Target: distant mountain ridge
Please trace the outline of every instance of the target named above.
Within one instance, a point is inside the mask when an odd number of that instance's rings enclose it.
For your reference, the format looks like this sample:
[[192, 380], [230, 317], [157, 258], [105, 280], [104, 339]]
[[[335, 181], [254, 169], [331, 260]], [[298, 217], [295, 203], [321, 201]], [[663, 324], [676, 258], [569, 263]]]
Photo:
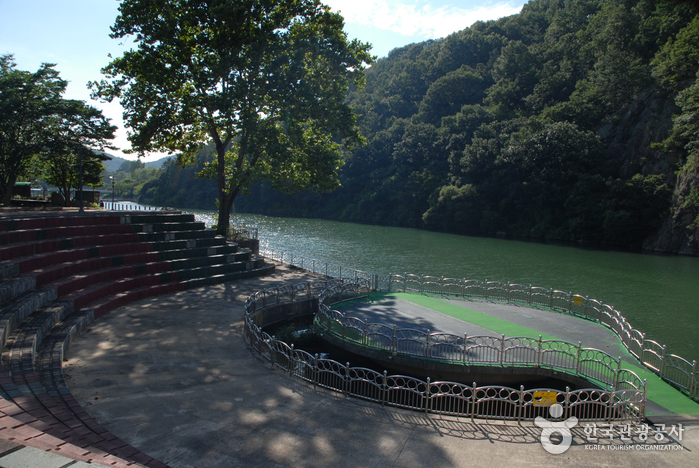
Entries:
[[[116, 172], [121, 166], [124, 162], [126, 162], [130, 160], [117, 156], [106, 153], [111, 159], [104, 162], [105, 168], [105, 172]], [[149, 168], [154, 168], [161, 169], [164, 165], [167, 160], [174, 158], [174, 156], [166, 156], [153, 161], [145, 162], [145, 166]]]

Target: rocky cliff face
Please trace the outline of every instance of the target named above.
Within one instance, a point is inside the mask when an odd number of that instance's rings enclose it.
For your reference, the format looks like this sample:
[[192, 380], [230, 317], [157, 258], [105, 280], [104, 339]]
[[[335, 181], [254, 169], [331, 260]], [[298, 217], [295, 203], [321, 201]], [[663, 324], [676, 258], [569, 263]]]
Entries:
[[673, 188], [672, 202], [667, 215], [656, 233], [645, 240], [643, 244], [644, 249], [661, 252], [699, 255], [699, 223], [697, 219], [699, 208], [699, 165], [696, 154], [684, 161], [682, 155], [669, 153], [657, 145], [669, 136], [672, 126], [672, 116], [678, 110], [674, 100], [675, 96], [651, 86], [613, 119], [599, 128], [598, 133], [607, 147], [607, 156], [620, 162], [621, 171], [620, 176], [625, 177], [639, 172], [645, 175], [656, 174], [663, 175], [668, 186]]
[[699, 256], [699, 228], [697, 203], [699, 196], [699, 167], [697, 155], [693, 155], [677, 174], [674, 188], [672, 204], [670, 211], [656, 235], [652, 236], [645, 240], [643, 247], [650, 250]]

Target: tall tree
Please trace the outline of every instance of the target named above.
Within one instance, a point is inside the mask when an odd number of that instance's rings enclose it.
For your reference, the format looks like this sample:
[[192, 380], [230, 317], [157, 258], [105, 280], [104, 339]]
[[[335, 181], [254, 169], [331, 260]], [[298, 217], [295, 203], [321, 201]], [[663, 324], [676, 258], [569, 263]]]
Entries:
[[135, 152], [166, 151], [178, 153], [178, 164], [185, 165], [193, 161], [198, 149], [209, 140], [215, 145], [216, 157], [208, 173], [217, 180], [219, 200], [219, 233], [226, 231], [234, 198], [259, 180], [270, 180], [274, 188], [286, 190], [303, 189], [330, 190], [338, 185], [337, 173], [342, 161], [341, 151], [362, 142], [352, 111], [344, 101], [350, 85], [363, 86], [364, 67], [373, 61], [367, 44], [348, 40], [343, 30], [343, 19], [316, 0], [123, 0], [112, 33], [113, 38], [135, 37], [137, 49], [126, 52], [102, 70], [108, 79], [92, 84], [95, 95], [107, 100], [119, 99], [125, 110], [124, 119], [133, 132], [129, 137]]
[[59, 72], [54, 69], [55, 64], [44, 64], [35, 72], [17, 70], [12, 55], [0, 56], [0, 191], [3, 195], [5, 205], [10, 205], [12, 197], [12, 189], [17, 179], [27, 168], [33, 157], [41, 152], [43, 141], [42, 136], [46, 131], [48, 117], [54, 114], [60, 106], [61, 96], [66, 87], [66, 82], [59, 77]]
[[24, 174], [35, 160], [35, 172], [49, 182], [58, 186], [68, 199], [70, 188], [78, 187], [79, 155], [84, 154], [85, 183], [98, 183], [104, 158], [94, 150], [106, 148], [106, 140], [113, 139], [116, 127], [112, 126], [99, 110], [87, 105], [83, 101], [63, 99], [62, 95], [66, 88], [67, 83], [59, 77], [59, 72], [55, 70], [55, 64], [43, 64], [36, 73], [17, 70], [12, 55], [0, 56], [0, 190], [4, 195], [4, 204], [10, 205], [12, 197], [12, 189], [18, 177]]
[[101, 183], [101, 173], [104, 169], [103, 162], [110, 158], [100, 151], [110, 147], [105, 142], [114, 138], [116, 127], [111, 125], [108, 119], [103, 116], [101, 111], [78, 100], [62, 100], [56, 108], [54, 114], [46, 117], [44, 129], [41, 134], [42, 140], [39, 156], [40, 173], [47, 182], [57, 187], [64, 197], [66, 206], [70, 199], [71, 189], [77, 189], [84, 185], [97, 185]]

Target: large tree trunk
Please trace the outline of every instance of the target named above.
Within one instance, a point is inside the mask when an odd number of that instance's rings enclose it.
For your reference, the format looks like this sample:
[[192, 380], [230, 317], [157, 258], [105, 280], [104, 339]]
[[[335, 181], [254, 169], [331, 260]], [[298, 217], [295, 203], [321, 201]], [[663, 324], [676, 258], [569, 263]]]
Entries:
[[11, 205], [13, 188], [15, 184], [16, 180], [16, 177], [11, 177], [11, 175], [8, 179], [8, 181], [4, 195], [4, 204], [9, 207]]
[[222, 235], [226, 235], [230, 224], [230, 214], [232, 210], [234, 201], [240, 189], [236, 188], [230, 194], [226, 193], [222, 193], [219, 189], [219, 216], [217, 230], [217, 234]]
[[230, 209], [232, 201], [226, 191], [226, 182], [224, 169], [225, 167], [225, 147], [220, 140], [215, 132], [213, 132], [217, 155], [217, 180], [219, 200], [219, 209], [217, 229], [217, 234], [225, 236], [227, 235], [227, 230], [230, 223]]
[[59, 191], [64, 197], [64, 201], [63, 206], [65, 207], [69, 207], [70, 205], [70, 188], [65, 186], [63, 186], [63, 187], [59, 189]]
[[234, 198], [233, 194], [227, 194], [220, 190], [219, 191], [219, 212], [217, 230], [217, 234], [222, 235], [227, 235], [228, 228], [230, 224], [230, 214]]

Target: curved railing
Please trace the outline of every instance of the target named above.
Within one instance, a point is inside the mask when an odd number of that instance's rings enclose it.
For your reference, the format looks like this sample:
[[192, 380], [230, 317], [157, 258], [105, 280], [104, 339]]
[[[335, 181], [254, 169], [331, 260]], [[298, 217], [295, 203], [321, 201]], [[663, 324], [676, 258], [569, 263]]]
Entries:
[[[517, 389], [500, 386], [479, 386], [452, 382], [434, 382], [401, 375], [391, 375], [360, 367], [351, 367], [329, 359], [323, 359], [278, 340], [261, 330], [255, 322], [255, 315], [273, 307], [310, 299], [314, 291], [320, 290], [318, 298], [327, 309], [330, 303], [338, 303], [365, 297], [368, 292], [366, 286], [356, 283], [344, 285], [336, 280], [329, 280], [268, 289], [257, 292], [245, 301], [245, 340], [273, 366], [282, 369], [291, 375], [319, 386], [351, 396], [392, 406], [434, 413], [480, 418], [518, 420], [533, 420], [538, 416], [549, 418], [548, 405], [541, 405], [539, 395], [543, 392], [555, 392], [555, 401], [565, 409], [559, 420], [574, 416], [583, 421], [641, 421], [645, 415], [646, 388], [634, 388], [640, 380], [634, 373], [623, 374], [624, 380], [616, 380], [622, 389], [585, 389], [562, 392], [550, 389]], [[586, 366], [583, 358], [577, 365]]]
[[540, 338], [477, 335], [473, 336], [444, 333], [431, 333], [421, 330], [365, 321], [359, 318], [346, 316], [341, 310], [333, 310], [331, 306], [359, 297], [369, 295], [360, 293], [362, 286], [350, 283], [341, 283], [331, 286], [320, 293], [316, 323], [323, 332], [352, 345], [391, 354], [450, 364], [548, 368], [595, 381], [610, 388], [642, 391], [645, 386], [644, 381], [631, 371], [622, 368], [622, 360], [600, 350], [560, 340], [544, 340]]
[[595, 321], [612, 330], [619, 338], [627, 350], [642, 364], [657, 375], [694, 399], [699, 399], [699, 376], [696, 360], [691, 362], [678, 355], [667, 353], [666, 346], [646, 338], [645, 334], [634, 328], [619, 311], [612, 306], [579, 294], [529, 285], [515, 284], [493, 281], [483, 281], [409, 274], [399, 275], [395, 274], [387, 275], [370, 274], [362, 271], [332, 265], [282, 251], [269, 249], [266, 245], [261, 253], [265, 257], [330, 277], [360, 281], [377, 291], [388, 292], [413, 292], [427, 294], [446, 295], [505, 302], [536, 307], [544, 307]]

